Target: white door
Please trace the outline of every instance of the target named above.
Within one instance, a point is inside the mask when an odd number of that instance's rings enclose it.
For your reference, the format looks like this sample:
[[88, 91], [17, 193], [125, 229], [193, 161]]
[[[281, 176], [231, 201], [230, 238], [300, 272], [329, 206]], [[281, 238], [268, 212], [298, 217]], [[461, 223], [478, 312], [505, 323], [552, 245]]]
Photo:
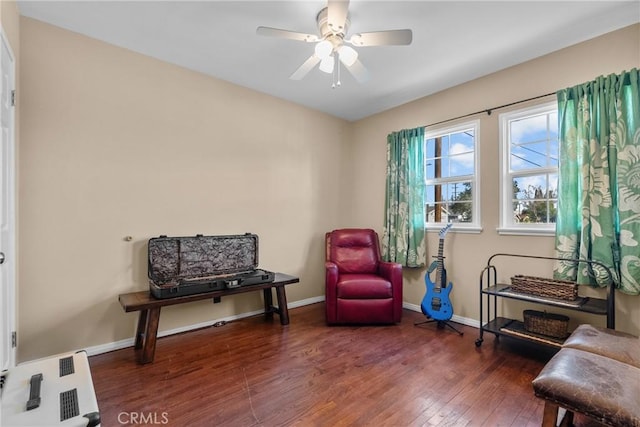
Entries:
[[2, 312], [0, 319], [0, 369], [5, 370], [15, 366], [15, 346], [12, 338], [15, 330], [15, 268], [16, 264], [15, 245], [15, 149], [14, 134], [15, 128], [14, 105], [15, 70], [14, 57], [4, 32], [0, 27], [0, 80], [0, 126], [1, 134], [0, 165], [0, 306]]

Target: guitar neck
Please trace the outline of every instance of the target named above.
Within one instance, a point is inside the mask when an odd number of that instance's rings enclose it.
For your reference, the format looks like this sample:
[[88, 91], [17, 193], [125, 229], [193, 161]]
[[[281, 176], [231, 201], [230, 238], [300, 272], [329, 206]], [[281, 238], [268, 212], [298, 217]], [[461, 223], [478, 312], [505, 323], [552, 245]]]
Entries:
[[435, 288], [439, 288], [443, 287], [444, 283], [443, 276], [443, 268], [444, 270], [443, 261], [443, 252], [444, 240], [442, 237], [439, 241], [439, 247], [437, 259], [437, 264], [436, 277]]

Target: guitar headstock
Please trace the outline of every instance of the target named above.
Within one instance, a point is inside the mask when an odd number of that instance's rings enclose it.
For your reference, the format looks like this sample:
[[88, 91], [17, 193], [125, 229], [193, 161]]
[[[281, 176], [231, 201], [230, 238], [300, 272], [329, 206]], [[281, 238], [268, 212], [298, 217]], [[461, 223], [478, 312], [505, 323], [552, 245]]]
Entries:
[[449, 223], [439, 231], [439, 238], [443, 240], [446, 234], [452, 226], [453, 224], [451, 223]]

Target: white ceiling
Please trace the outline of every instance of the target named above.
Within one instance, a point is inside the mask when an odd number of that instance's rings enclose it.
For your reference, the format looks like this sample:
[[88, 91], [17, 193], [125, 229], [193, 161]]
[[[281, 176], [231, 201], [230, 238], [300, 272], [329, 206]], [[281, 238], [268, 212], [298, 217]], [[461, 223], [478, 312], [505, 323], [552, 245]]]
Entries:
[[409, 46], [358, 47], [360, 61], [369, 69], [370, 80], [360, 85], [343, 68], [341, 88], [331, 89], [331, 76], [315, 69], [299, 82], [288, 78], [313, 52], [313, 45], [297, 41], [258, 36], [255, 27], [268, 26], [317, 35], [315, 16], [326, 4], [325, 0], [310, 1], [42, 1], [18, 0], [20, 14], [119, 46], [346, 119], [353, 121], [626, 26], [640, 21], [640, 1], [406, 1], [352, 0], [350, 6], [351, 25], [347, 37], [354, 33], [407, 28], [413, 30], [413, 43]]

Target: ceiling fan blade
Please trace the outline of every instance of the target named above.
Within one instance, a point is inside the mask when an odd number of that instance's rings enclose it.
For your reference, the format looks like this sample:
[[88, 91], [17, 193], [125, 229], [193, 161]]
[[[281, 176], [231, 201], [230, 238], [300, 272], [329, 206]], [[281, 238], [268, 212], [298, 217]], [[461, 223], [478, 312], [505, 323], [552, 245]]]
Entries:
[[393, 45], [409, 45], [412, 41], [412, 30], [408, 29], [403, 29], [401, 30], [394, 30], [371, 32], [355, 34], [347, 41], [355, 46], [370, 46]]
[[256, 33], [263, 36], [283, 38], [288, 39], [307, 42], [314, 42], [318, 41], [318, 37], [314, 35], [301, 33], [292, 31], [279, 29], [268, 27], [261, 26], [256, 29]]
[[289, 78], [293, 80], [300, 80], [306, 76], [321, 60], [319, 57], [314, 54], [306, 60]]
[[346, 67], [349, 71], [359, 83], [364, 83], [369, 80], [369, 75], [368, 71], [360, 61], [356, 60], [350, 67]]
[[345, 33], [345, 27], [348, 15], [349, 0], [328, 0], [328, 4], [327, 19], [329, 28], [332, 32], [337, 33]]

